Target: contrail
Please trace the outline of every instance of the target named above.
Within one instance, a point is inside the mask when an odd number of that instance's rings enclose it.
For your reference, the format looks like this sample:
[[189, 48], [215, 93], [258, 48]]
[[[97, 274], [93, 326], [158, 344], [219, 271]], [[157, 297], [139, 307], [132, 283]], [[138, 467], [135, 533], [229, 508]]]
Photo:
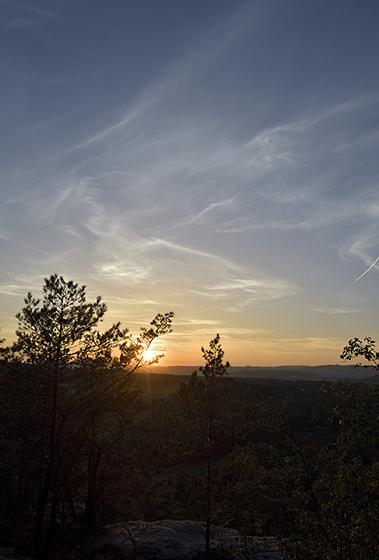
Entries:
[[328, 302], [327, 305], [328, 305], [341, 295], [342, 293], [357, 282], [369, 272], [376, 264], [379, 260], [379, 255], [374, 262], [358, 277], [341, 291]]

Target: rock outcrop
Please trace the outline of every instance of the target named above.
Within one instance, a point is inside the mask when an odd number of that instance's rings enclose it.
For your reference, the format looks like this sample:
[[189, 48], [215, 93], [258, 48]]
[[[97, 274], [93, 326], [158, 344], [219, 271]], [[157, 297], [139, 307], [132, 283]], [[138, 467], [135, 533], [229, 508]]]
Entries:
[[32, 560], [29, 558], [27, 558], [23, 555], [19, 553], [14, 549], [9, 547], [0, 547], [0, 560]]
[[[96, 549], [108, 542], [121, 547], [125, 550], [143, 554], [149, 553], [157, 560], [193, 560], [204, 551], [205, 531], [205, 524], [201, 522], [187, 521], [164, 520], [152, 522], [132, 522], [120, 523], [106, 526], [101, 532], [92, 539], [84, 544], [87, 551]], [[238, 549], [242, 550], [248, 548], [257, 550], [257, 560], [279, 560], [282, 555], [274, 539], [253, 537], [243, 539], [236, 530], [217, 527], [212, 527], [212, 537], [211, 546], [212, 550], [220, 550], [232, 547], [237, 553], [235, 557], [238, 558]]]

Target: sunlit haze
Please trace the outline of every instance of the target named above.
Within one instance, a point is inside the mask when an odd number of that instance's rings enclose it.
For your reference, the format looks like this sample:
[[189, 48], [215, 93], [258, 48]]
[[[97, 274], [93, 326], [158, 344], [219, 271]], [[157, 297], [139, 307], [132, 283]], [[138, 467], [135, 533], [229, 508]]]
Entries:
[[161, 365], [196, 365], [202, 361], [200, 348], [219, 332], [226, 357], [232, 365], [337, 364], [342, 348], [351, 337], [378, 336], [379, 270], [379, 94], [378, 48], [379, 6], [378, 2], [301, 0], [290, 1], [120, 0], [1, 0], [1, 127], [4, 144], [1, 151], [0, 258], [0, 335], [11, 343], [17, 323], [15, 317], [28, 290], [39, 296], [44, 277], [57, 273], [86, 286], [89, 300], [101, 294], [108, 307], [104, 328], [117, 321], [137, 334], [139, 326], [147, 326], [158, 312], [174, 311], [173, 332], [158, 343], [166, 353]]

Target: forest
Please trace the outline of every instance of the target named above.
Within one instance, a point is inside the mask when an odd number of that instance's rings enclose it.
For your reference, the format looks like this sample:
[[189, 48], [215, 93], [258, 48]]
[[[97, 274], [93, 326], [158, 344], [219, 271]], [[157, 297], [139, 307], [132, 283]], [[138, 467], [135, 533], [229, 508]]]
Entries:
[[[360, 382], [231, 378], [218, 333], [201, 349], [203, 365], [190, 375], [151, 374], [149, 368], [160, 356], [149, 362], [144, 357], [155, 340], [172, 332], [174, 313], [159, 314], [135, 337], [118, 322], [103, 332], [97, 329], [108, 308], [100, 297], [88, 303], [86, 288], [55, 274], [44, 280], [41, 299], [28, 292], [17, 318], [16, 341], [8, 347], [2, 340], [0, 370], [0, 546], [12, 547], [37, 560], [105, 560], [127, 558], [121, 551], [96, 552], [91, 557], [77, 546], [78, 539], [108, 524], [127, 521], [169, 519], [202, 521], [205, 525], [203, 558], [214, 557], [209, 545], [212, 525], [235, 528], [243, 535], [274, 536], [289, 559], [364, 560], [379, 558], [379, 398], [377, 387]], [[362, 359], [361, 367], [379, 368], [379, 359], [374, 340], [354, 338], [341, 351], [342, 360]], [[236, 552], [226, 550], [217, 557], [231, 560]]]

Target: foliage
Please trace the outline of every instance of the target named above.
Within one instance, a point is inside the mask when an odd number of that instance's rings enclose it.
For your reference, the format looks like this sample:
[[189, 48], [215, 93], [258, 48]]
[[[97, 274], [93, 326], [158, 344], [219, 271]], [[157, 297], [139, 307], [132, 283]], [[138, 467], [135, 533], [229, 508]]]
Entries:
[[334, 415], [340, 423], [339, 433], [325, 441], [318, 448], [313, 447], [312, 452], [297, 450], [301, 461], [290, 460], [288, 473], [293, 479], [293, 488], [291, 495], [292, 508], [296, 511], [296, 526], [291, 539], [291, 553], [294, 558], [303, 558], [305, 553], [311, 559], [322, 557], [327, 559], [358, 560], [377, 557], [379, 553], [379, 541], [377, 535], [377, 527], [379, 520], [379, 488], [378, 481], [379, 465], [378, 426], [372, 420], [373, 414], [377, 416], [379, 402], [378, 395], [365, 387], [359, 387], [355, 385], [344, 385], [344, 395], [352, 407], [344, 410], [336, 409]]
[[[324, 441], [322, 445], [308, 450], [297, 447], [296, 452], [289, 464], [288, 473], [293, 479], [291, 498], [292, 507], [295, 512], [295, 529], [287, 544], [291, 557], [317, 559], [321, 556], [326, 559], [353, 560], [362, 560], [379, 557], [379, 541], [377, 530], [379, 519], [379, 394], [377, 388], [351, 383], [338, 384], [333, 382], [327, 390], [329, 394], [338, 394], [342, 405], [336, 405], [331, 420], [338, 425], [338, 431]], [[351, 339], [341, 355], [342, 359], [349, 360], [362, 357], [371, 365], [377, 369], [379, 355], [376, 351], [374, 341], [367, 337], [362, 341], [357, 338]]]
[[[41, 301], [28, 294], [18, 318], [17, 340], [12, 346], [1, 349], [0, 382], [5, 390], [0, 393], [0, 460], [1, 504], [4, 521], [0, 527], [0, 540], [9, 545], [18, 537], [23, 549], [29, 553], [28, 534], [33, 518], [36, 557], [52, 558], [55, 543], [59, 543], [56, 558], [82, 558], [82, 552], [74, 550], [74, 527], [83, 520], [90, 528], [98, 524], [135, 519], [153, 520], [166, 518], [206, 520], [206, 554], [209, 558], [210, 523], [237, 528], [244, 535], [276, 535], [292, 559], [363, 560], [379, 557], [377, 529], [379, 518], [379, 393], [376, 387], [338, 382], [324, 387], [314, 381], [248, 380], [242, 382], [228, 378], [228, 367], [218, 334], [202, 352], [205, 363], [187, 379], [182, 376], [133, 376], [146, 362], [143, 355], [156, 338], [170, 332], [173, 313], [159, 315], [135, 337], [118, 322], [103, 332], [96, 330], [107, 309], [100, 297], [87, 303], [85, 288], [55, 275], [45, 280]], [[379, 368], [379, 355], [371, 338], [351, 339], [340, 356], [346, 360], [365, 360], [365, 367]], [[228, 552], [254, 558], [250, 539], [245, 539], [246, 546]], [[93, 552], [100, 558], [123, 556], [122, 550], [106, 549]], [[150, 385], [153, 390], [142, 400], [141, 393]]]
[[375, 345], [375, 341], [369, 337], [365, 337], [362, 342], [362, 340], [356, 337], [349, 340], [348, 344], [344, 347], [340, 357], [343, 360], [347, 360], [349, 361], [356, 358], [363, 357], [369, 364], [363, 364], [359, 362], [355, 365], [362, 367], [374, 367], [375, 369], [379, 369], [379, 352], [376, 351]]
[[218, 447], [222, 440], [222, 433], [223, 421], [228, 412], [227, 402], [232, 381], [226, 378], [229, 366], [228, 362], [223, 362], [224, 353], [218, 333], [215, 338], [210, 341], [208, 349], [201, 348], [205, 365], [199, 368], [200, 376], [197, 371], [193, 372], [188, 383], [182, 383], [178, 392], [180, 406], [178, 414], [180, 420], [178, 425], [191, 441], [192, 460], [200, 463], [198, 468], [192, 469], [184, 469], [181, 473], [192, 481], [191, 493], [200, 491], [204, 496], [203, 501], [205, 508], [206, 531], [205, 540], [205, 554], [208, 559], [210, 555], [210, 528], [213, 514], [214, 490], [216, 475], [214, 469], [214, 463], [217, 457]]
[[[103, 490], [112, 449], [122, 441], [125, 427], [133, 418], [132, 404], [139, 398], [139, 390], [129, 390], [130, 375], [147, 363], [144, 358], [146, 352], [157, 337], [171, 332], [172, 312], [156, 316], [149, 328], [142, 328], [139, 336], [135, 338], [117, 322], [101, 334], [95, 327], [104, 317], [106, 306], [99, 297], [92, 303], [86, 302], [86, 288], [55, 274], [44, 280], [42, 301], [28, 293], [24, 301], [25, 305], [17, 317], [19, 324], [14, 345], [3, 350], [1, 381], [7, 392], [2, 398], [10, 406], [4, 416], [8, 432], [4, 435], [3, 445], [7, 460], [0, 474], [13, 485], [17, 485], [17, 503], [19, 507], [29, 504], [36, 507], [34, 538], [36, 558], [50, 558], [53, 552], [59, 511], [65, 517], [66, 504], [75, 519], [75, 503], [86, 501], [87, 522], [91, 525], [96, 524], [96, 504]], [[13, 498], [10, 490], [5, 497], [9, 505]], [[82, 493], [86, 485], [86, 496]], [[16, 422], [10, 422], [10, 415]]]

